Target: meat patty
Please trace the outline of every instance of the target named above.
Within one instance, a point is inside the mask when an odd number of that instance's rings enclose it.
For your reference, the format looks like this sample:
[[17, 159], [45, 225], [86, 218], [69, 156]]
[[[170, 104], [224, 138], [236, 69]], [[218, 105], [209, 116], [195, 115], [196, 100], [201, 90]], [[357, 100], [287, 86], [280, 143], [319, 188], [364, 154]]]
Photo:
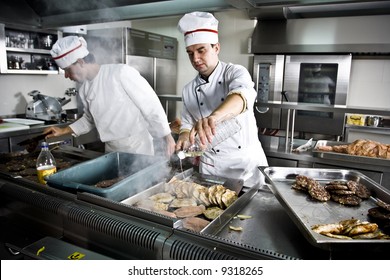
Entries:
[[346, 205], [353, 206], [357, 206], [361, 204], [362, 199], [355, 195], [344, 195], [332, 194], [331, 197], [332, 200], [341, 204]]
[[97, 187], [100, 188], [107, 188], [113, 185], [118, 182], [124, 178], [123, 176], [119, 177], [100, 181], [94, 185]]
[[329, 193], [325, 188], [325, 187], [316, 181], [315, 180], [311, 180], [308, 186], [308, 192], [311, 196], [312, 197], [320, 201], [324, 201], [322, 202], [328, 201], [331, 197]]

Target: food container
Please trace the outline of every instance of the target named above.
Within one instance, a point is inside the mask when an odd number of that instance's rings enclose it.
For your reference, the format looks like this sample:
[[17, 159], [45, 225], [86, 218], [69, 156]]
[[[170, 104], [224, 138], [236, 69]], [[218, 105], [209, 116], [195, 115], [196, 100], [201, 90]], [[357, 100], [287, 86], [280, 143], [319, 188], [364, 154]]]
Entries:
[[[112, 152], [92, 160], [86, 161], [56, 173], [46, 178], [49, 186], [74, 193], [79, 192], [87, 192], [117, 201], [120, 201], [138, 192], [140, 187], [144, 189], [152, 186], [166, 176], [169, 172], [168, 162], [165, 158], [152, 156], [119, 152]], [[95, 185], [98, 183], [107, 180], [114, 180], [118, 178], [122, 178], [111, 186], [104, 188], [100, 188]]]
[[378, 116], [367, 116], [366, 119], [366, 124], [367, 126], [378, 127], [381, 122], [382, 118]]
[[347, 114], [347, 119], [346, 123], [349, 125], [365, 126], [365, 115], [357, 114]]

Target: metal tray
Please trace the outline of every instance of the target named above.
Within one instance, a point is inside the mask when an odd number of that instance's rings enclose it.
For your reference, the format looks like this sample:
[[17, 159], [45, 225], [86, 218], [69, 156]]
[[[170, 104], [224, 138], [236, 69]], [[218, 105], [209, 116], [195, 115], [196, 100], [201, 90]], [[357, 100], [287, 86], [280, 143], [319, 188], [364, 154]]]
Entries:
[[[241, 209], [247, 205], [247, 204], [257, 192], [260, 186], [260, 184], [253, 187], [243, 192], [241, 191], [243, 187], [243, 180], [200, 174], [195, 171], [191, 168], [173, 177], [181, 180], [195, 182], [204, 186], [209, 187], [216, 184], [220, 184], [229, 189], [236, 191], [239, 197], [235, 202], [226, 209], [225, 209], [223, 213], [208, 224], [200, 233], [215, 234], [219, 232]], [[120, 202], [132, 206], [144, 198], [149, 197], [164, 190], [165, 181], [157, 184], [152, 187], [126, 199]], [[182, 224], [178, 218], [177, 221], [172, 225], [176, 228], [182, 228]], [[150, 215], [154, 215], [152, 211]]]
[[[368, 220], [367, 214], [369, 209], [377, 206], [374, 199], [378, 198], [390, 204], [390, 192], [366, 176], [359, 172], [351, 170], [322, 169], [310, 168], [269, 167], [268, 167], [258, 167], [269, 182], [271, 190], [290, 216], [309, 242], [315, 246], [325, 249], [335, 248], [339, 244], [364, 243], [385, 243], [389, 244], [390, 240], [348, 240], [331, 238], [317, 233], [310, 229], [312, 226], [318, 224], [337, 223], [343, 220], [354, 218], [364, 221]], [[365, 185], [372, 193], [372, 198], [363, 200], [359, 206], [349, 207], [333, 201], [321, 202], [310, 199], [308, 195], [302, 192], [296, 191], [291, 188], [297, 174], [310, 177], [323, 184], [330, 181], [337, 180], [350, 180], [357, 181]]]
[[339, 160], [343, 160], [354, 161], [358, 163], [372, 164], [379, 165], [387, 165], [389, 164], [389, 160], [387, 159], [371, 157], [363, 156], [352, 155], [330, 151], [324, 151], [318, 150], [316, 149], [320, 146], [326, 146], [343, 145], [347, 145], [350, 143], [332, 141], [322, 140], [317, 140], [316, 144], [312, 150], [313, 154], [313, 156], [321, 158]]

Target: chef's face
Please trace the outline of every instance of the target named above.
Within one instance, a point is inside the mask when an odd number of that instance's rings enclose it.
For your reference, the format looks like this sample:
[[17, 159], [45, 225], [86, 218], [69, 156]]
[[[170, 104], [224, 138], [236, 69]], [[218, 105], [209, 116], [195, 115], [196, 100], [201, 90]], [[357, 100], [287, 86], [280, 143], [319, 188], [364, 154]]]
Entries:
[[219, 61], [218, 55], [220, 50], [220, 43], [214, 44], [197, 44], [189, 46], [186, 49], [188, 55], [192, 65], [198, 71], [200, 75], [204, 77], [208, 77], [212, 73]]
[[73, 81], [77, 82], [81, 82], [85, 81], [85, 77], [86, 79], [84, 68], [83, 69], [84, 62], [81, 58], [74, 63], [67, 67], [68, 68], [63, 69], [65, 73], [65, 78], [68, 78]]

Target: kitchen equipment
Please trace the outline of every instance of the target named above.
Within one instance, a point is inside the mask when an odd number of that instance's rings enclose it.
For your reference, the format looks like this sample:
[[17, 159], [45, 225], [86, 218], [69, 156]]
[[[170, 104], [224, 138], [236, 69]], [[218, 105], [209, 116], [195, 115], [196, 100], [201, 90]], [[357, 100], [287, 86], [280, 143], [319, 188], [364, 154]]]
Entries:
[[[138, 154], [134, 154], [119, 152], [112, 152], [99, 157], [76, 165], [47, 177], [47, 184], [52, 187], [60, 189], [74, 193], [79, 192], [87, 192], [117, 201], [122, 200], [142, 190], [147, 189], [157, 182], [162, 180], [170, 171], [165, 158]], [[117, 182], [107, 187], [97, 187], [96, 184], [113, 179]]]
[[43, 120], [48, 121], [55, 121], [59, 122], [62, 118], [62, 114], [66, 115], [66, 112], [61, 107], [65, 105], [71, 101], [71, 99], [50, 97], [51, 96], [42, 95], [38, 90], [34, 90], [30, 92], [27, 95], [32, 96], [33, 100], [29, 102], [26, 108], [26, 117], [30, 118]]
[[[295, 223], [309, 242], [318, 247], [324, 249], [337, 249], [344, 248], [345, 244], [361, 244], [363, 243], [376, 244], [390, 243], [390, 240], [370, 239], [350, 239], [352, 240], [330, 238], [315, 232], [310, 228], [315, 225], [320, 224], [337, 223], [343, 220], [355, 218], [365, 222], [369, 219], [367, 215], [370, 208], [377, 207], [374, 197], [390, 203], [390, 192], [360, 172], [352, 170], [323, 169], [313, 168], [266, 167], [258, 167], [270, 183], [270, 188], [287, 212], [290, 217]], [[297, 174], [312, 178], [322, 184], [331, 181], [339, 180], [345, 181], [352, 180], [360, 183], [366, 186], [371, 192], [373, 197], [361, 202], [359, 206], [349, 207], [333, 201], [321, 202], [308, 199], [306, 193], [294, 190], [291, 187], [295, 180]]]
[[378, 127], [380, 124], [382, 120], [382, 118], [378, 116], [367, 116], [366, 119], [366, 124], [367, 126]]
[[[257, 103], [278, 102], [287, 102], [286, 97], [288, 95], [288, 102], [295, 102], [303, 104], [313, 103], [326, 105], [330, 107], [337, 105], [346, 105], [351, 65], [352, 58], [350, 54], [340, 55], [263, 55], [255, 54], [254, 61], [253, 75], [257, 92]], [[299, 110], [295, 113], [294, 131], [306, 133], [315, 133], [325, 135], [338, 136], [343, 135], [345, 118], [344, 113], [324, 112], [318, 112]], [[264, 105], [256, 105], [256, 111], [255, 113], [259, 129], [278, 129], [287, 130], [287, 120], [290, 116], [290, 110], [285, 110], [278, 108], [269, 108]]]

